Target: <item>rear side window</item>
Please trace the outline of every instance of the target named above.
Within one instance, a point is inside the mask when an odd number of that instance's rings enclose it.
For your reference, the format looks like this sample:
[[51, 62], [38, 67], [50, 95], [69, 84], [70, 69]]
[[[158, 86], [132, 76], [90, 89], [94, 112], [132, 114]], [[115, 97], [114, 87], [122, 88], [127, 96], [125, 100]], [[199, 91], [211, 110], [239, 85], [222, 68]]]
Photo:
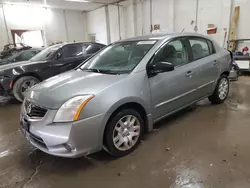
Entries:
[[90, 44], [86, 49], [86, 53], [89, 54], [93, 54], [99, 51], [100, 49], [99, 45], [94, 44]]
[[64, 58], [77, 57], [82, 55], [83, 54], [82, 47], [80, 44], [72, 44], [65, 46], [62, 50], [63, 56]]
[[200, 38], [195, 38], [193, 39], [189, 39], [189, 40], [192, 50], [194, 60], [197, 60], [205, 57], [210, 55], [210, 51], [209, 48], [207, 41], [207, 40]]
[[99, 45], [100, 49], [104, 48], [106, 46], [102, 45]]

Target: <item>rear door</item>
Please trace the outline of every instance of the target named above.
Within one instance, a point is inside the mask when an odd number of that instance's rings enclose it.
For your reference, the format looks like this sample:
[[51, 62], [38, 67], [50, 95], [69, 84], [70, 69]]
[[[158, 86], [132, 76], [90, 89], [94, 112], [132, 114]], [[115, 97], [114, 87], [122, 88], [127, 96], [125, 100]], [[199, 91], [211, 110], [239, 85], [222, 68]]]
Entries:
[[213, 92], [214, 85], [216, 82], [216, 78], [217, 80], [220, 69], [219, 71], [219, 58], [216, 52], [212, 42], [210, 40], [200, 37], [189, 37], [188, 39], [190, 44], [191, 50], [191, 57], [192, 61], [191, 63], [193, 66], [196, 73], [196, 78], [195, 82], [197, 89], [195, 93], [197, 97], [197, 98], [201, 98], [210, 94]]
[[85, 57], [86, 59], [83, 49], [82, 44], [77, 43], [75, 44], [69, 44], [63, 47], [62, 49], [58, 50], [57, 54], [55, 55], [54, 60], [51, 61], [51, 68], [53, 71], [54, 75], [70, 70], [74, 68], [84, 61]]

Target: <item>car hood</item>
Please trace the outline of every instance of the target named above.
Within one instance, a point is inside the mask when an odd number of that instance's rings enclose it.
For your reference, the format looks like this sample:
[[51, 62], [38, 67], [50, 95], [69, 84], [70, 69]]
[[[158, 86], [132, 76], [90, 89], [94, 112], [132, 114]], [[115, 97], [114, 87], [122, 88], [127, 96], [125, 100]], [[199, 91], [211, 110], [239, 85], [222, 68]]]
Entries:
[[125, 74], [117, 75], [104, 74], [84, 71], [80, 70], [73, 70], [68, 72], [67, 72], [51, 78], [46, 80], [43, 82], [33, 87], [27, 94], [26, 98], [31, 101], [41, 106], [51, 109], [57, 109], [65, 102], [71, 98], [75, 96], [90, 94], [96, 94], [100, 91], [120, 81], [129, 75]]
[[[33, 64], [37, 63], [39, 62], [25, 61], [21, 61], [23, 62], [9, 63], [7, 62], [3, 64], [1, 64], [2, 62], [0, 62], [0, 66], [1, 65], [0, 67], [0, 71], [2, 71], [15, 68], [17, 67]], [[45, 61], [40, 61], [43, 62]]]

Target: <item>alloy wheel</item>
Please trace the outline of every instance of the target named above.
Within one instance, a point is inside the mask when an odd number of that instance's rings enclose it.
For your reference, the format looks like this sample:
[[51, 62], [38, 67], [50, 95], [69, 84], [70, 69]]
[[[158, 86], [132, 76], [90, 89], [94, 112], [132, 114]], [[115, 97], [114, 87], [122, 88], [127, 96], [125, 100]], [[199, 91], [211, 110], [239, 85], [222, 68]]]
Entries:
[[26, 92], [26, 91], [38, 83], [34, 80], [27, 80], [29, 81], [24, 82], [21, 87], [21, 92], [23, 96]]
[[128, 115], [123, 117], [117, 122], [117, 123], [114, 129], [113, 134], [113, 142], [116, 148], [121, 151], [126, 151], [132, 148], [137, 142], [140, 136], [141, 127], [140, 124], [139, 120], [134, 116], [132, 115]]
[[225, 78], [221, 79], [221, 80], [219, 84], [218, 92], [219, 96], [220, 99], [223, 100], [225, 99], [228, 93], [229, 85], [229, 83], [227, 79]]

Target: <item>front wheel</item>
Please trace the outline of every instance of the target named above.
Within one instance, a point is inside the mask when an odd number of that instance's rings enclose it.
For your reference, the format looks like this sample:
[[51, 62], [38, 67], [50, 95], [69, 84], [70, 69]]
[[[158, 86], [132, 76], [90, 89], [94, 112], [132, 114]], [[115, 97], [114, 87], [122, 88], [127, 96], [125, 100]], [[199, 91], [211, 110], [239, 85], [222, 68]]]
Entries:
[[229, 91], [229, 80], [227, 76], [223, 74], [219, 79], [215, 90], [213, 94], [214, 95], [209, 96], [208, 99], [209, 99], [211, 103], [215, 104], [219, 104], [224, 102], [226, 99], [228, 95]]
[[132, 152], [138, 145], [139, 144], [144, 131], [144, 122], [140, 114], [136, 111], [132, 109], [123, 109], [111, 118], [111, 119], [108, 123], [105, 131], [104, 142], [107, 151], [114, 156], [119, 157], [125, 156], [126, 155]]
[[13, 92], [14, 96], [18, 101], [22, 102], [24, 100], [25, 96], [26, 93], [28, 89], [29, 89], [38, 83], [39, 83], [39, 80], [36, 78], [32, 76], [26, 76], [19, 78], [15, 83], [13, 87]]

